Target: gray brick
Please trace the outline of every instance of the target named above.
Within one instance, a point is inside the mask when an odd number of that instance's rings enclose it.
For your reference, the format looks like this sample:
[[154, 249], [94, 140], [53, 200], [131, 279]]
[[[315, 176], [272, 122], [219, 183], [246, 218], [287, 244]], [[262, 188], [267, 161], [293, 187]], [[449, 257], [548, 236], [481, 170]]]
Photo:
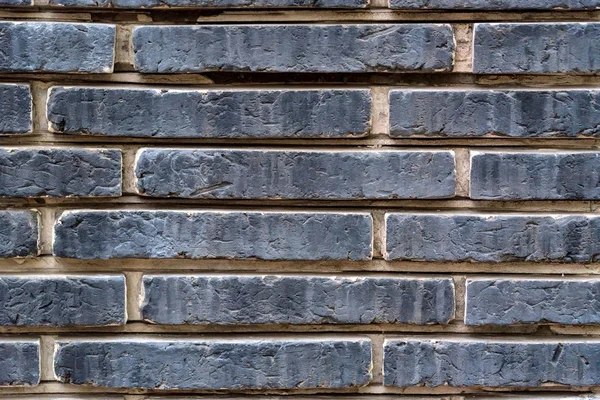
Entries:
[[372, 258], [372, 217], [367, 213], [264, 212], [208, 211], [106, 211], [82, 210], [63, 212], [55, 226], [54, 255], [61, 257], [92, 259], [131, 258], [230, 258], [276, 260], [367, 260]]
[[0, 276], [0, 325], [5, 326], [86, 326], [121, 325], [125, 323], [126, 316], [125, 305], [125, 280], [123, 276], [107, 276], [97, 275], [88, 277], [80, 276]]
[[29, 85], [23, 84], [0, 84], [0, 114], [2, 117], [0, 120], [0, 135], [15, 134], [24, 134], [32, 131], [32, 99]]
[[3, 6], [7, 6], [11, 7], [16, 6], [32, 6], [34, 1], [30, 0], [0, 0], [0, 5]]
[[450, 151], [311, 151], [273, 150], [211, 150], [146, 149], [139, 150], [135, 170], [139, 194], [156, 197], [262, 199], [355, 199], [436, 198], [453, 197], [455, 193], [455, 172], [454, 153]]
[[451, 215], [435, 214], [386, 214], [386, 260], [438, 261], [466, 261], [489, 262], [526, 261], [547, 262], [596, 262], [600, 253], [600, 217], [588, 215], [495, 215], [455, 214]]
[[390, 7], [402, 9], [468, 9], [501, 10], [514, 10], [518, 9], [527, 10], [591, 10], [600, 8], [600, 0], [390, 0]]
[[561, 279], [481, 279], [467, 280], [465, 324], [470, 325], [505, 325], [525, 323], [593, 324], [600, 324], [600, 315], [596, 312], [600, 307], [600, 281], [587, 279], [569, 280]]
[[328, 340], [310, 339], [267, 339], [209, 340], [193, 340], [119, 339], [111, 341], [59, 341], [55, 359], [55, 372], [60, 381], [69, 383], [121, 388], [164, 389], [272, 389], [313, 388], [342, 388], [367, 385], [371, 378], [371, 342], [367, 339]]
[[513, 340], [457, 339], [447, 338], [441, 339], [411, 338], [406, 340], [400, 339], [386, 340], [384, 346], [384, 380], [386, 386], [407, 387], [421, 385], [429, 387], [443, 386], [460, 387], [478, 386], [489, 387], [539, 387], [550, 384], [565, 385], [575, 387], [600, 385], [600, 342], [573, 339], [551, 340], [537, 339], [533, 338], [529, 341]]
[[574, 137], [581, 136], [600, 137], [600, 90], [588, 90], [570, 89], [568, 90], [394, 90], [390, 92], [390, 133], [392, 137], [460, 137], [483, 136], [538, 137]]
[[51, 131], [70, 134], [83, 134], [130, 137], [177, 138], [328, 138], [361, 137], [367, 135], [370, 129], [371, 103], [370, 90], [232, 90], [228, 91], [208, 90], [176, 90], [81, 87], [54, 87], [50, 91], [47, 107], [47, 113]]
[[142, 73], [171, 73], [221, 71], [261, 72], [356, 72], [448, 71], [452, 69], [454, 48], [453, 34], [450, 25], [432, 24], [398, 24], [362, 25], [245, 25], [181, 26], [152, 26], [136, 27], [133, 32], [133, 46], [136, 68]]
[[22, 340], [0, 340], [0, 386], [33, 386], [39, 384], [40, 380], [40, 371], [39, 340]]
[[56, 72], [61, 73], [70, 72], [103, 73], [112, 72], [114, 52], [115, 30], [115, 25], [48, 22], [0, 22], [0, 72]]
[[34, 211], [0, 211], [0, 258], [19, 257], [34, 256], [38, 255], [39, 217], [38, 213]]
[[474, 58], [473, 67], [475, 73], [489, 74], [512, 73], [575, 73], [592, 74], [600, 72], [600, 43], [597, 39], [600, 35], [600, 23], [532, 23], [528, 24], [512, 23], [476, 24], [474, 30]]
[[223, 8], [227, 7], [252, 8], [273, 8], [277, 7], [286, 8], [290, 7], [295, 8], [363, 8], [367, 6], [369, 0], [50, 0], [50, 4], [54, 5], [78, 7], [110, 7], [127, 8], [180, 7], [195, 8], [199, 7], [206, 8]]
[[120, 150], [112, 149], [38, 148], [0, 148], [0, 197], [63, 197], [76, 196], [80, 197], [111, 196], [121, 196], [121, 184], [122, 166]]
[[153, 323], [172, 325], [185, 324], [199, 325], [214, 324], [226, 325], [233, 324], [366, 324], [375, 323], [446, 324], [454, 317], [454, 286], [451, 278], [407, 279], [381, 278], [294, 276], [230, 276], [150, 275], [143, 278], [144, 295], [142, 314], [144, 319]]
[[471, 152], [470, 186], [470, 196], [474, 199], [507, 200], [586, 200], [600, 199], [600, 153], [594, 152], [521, 152], [508, 153], [502, 152]]

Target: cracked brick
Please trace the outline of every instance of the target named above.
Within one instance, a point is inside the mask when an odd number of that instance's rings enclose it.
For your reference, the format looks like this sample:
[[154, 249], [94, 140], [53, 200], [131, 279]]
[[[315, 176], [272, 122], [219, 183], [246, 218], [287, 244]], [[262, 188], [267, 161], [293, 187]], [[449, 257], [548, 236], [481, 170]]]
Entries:
[[0, 211], [0, 258], [38, 256], [39, 252], [39, 214], [34, 211], [21, 211], [11, 210], [9, 211]]
[[600, 0], [390, 0], [390, 7], [401, 9], [416, 9], [420, 10], [427, 9], [454, 10], [468, 9], [485, 10], [542, 10], [546, 11], [555, 10], [594, 10], [600, 8]]
[[0, 120], [0, 135], [25, 134], [32, 132], [32, 99], [29, 85], [23, 84], [0, 84], [0, 113], [2, 117]]
[[40, 369], [39, 340], [8, 339], [6, 340], [0, 340], [0, 386], [34, 386], [39, 384], [40, 380]]
[[[368, 0], [50, 0], [50, 4], [55, 5], [77, 7], [104, 7], [127, 8], [144, 8], [165, 7], [174, 8], [178, 7], [195, 8], [301, 8], [365, 8], [368, 4]], [[23, 0], [2, 0], [5, 1], [25, 1]]]

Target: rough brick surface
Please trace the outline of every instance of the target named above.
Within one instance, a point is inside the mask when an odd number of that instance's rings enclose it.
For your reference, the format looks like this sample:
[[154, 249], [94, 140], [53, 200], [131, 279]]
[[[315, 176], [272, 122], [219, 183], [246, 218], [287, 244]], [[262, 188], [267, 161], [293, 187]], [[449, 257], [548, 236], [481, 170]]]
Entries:
[[88, 277], [78, 276], [0, 276], [0, 325], [5, 326], [78, 326], [120, 325], [125, 323], [126, 316], [125, 307], [125, 280], [123, 276], [107, 276], [97, 275]]
[[600, 281], [596, 280], [533, 279], [477, 279], [467, 281], [465, 323], [469, 325], [506, 325], [522, 323], [541, 323], [545, 322], [565, 324], [600, 324], [600, 316], [595, 310], [600, 309]]
[[55, 226], [54, 255], [61, 257], [92, 259], [129, 258], [252, 258], [268, 260], [366, 260], [372, 258], [372, 217], [366, 213], [320, 213], [316, 212], [296, 213], [215, 211], [84, 211], [63, 212]]
[[136, 68], [142, 73], [170, 73], [220, 71], [277, 72], [388, 72], [415, 71], [448, 71], [452, 69], [454, 46], [452, 29], [449, 25], [401, 24], [383, 25], [254, 25], [192, 26], [154, 26], [136, 27], [133, 32], [133, 46]]
[[103, 73], [112, 72], [114, 52], [115, 29], [114, 25], [49, 22], [0, 22], [0, 72], [70, 72]]
[[385, 340], [384, 363], [385, 386], [406, 387], [420, 385], [431, 387], [446, 385], [454, 387], [471, 386], [498, 387], [541, 387], [544, 383], [577, 386], [599, 385], [600, 381], [600, 342], [594, 341], [559, 340], [535, 341], [466, 339], [425, 339]]
[[0, 120], [0, 135], [13, 134], [20, 134], [29, 133], [32, 129], [32, 99], [29, 85], [19, 84], [0, 84], [0, 114], [2, 117]]
[[0, 211], [0, 258], [19, 257], [34, 256], [38, 254], [38, 232], [39, 226], [38, 217], [38, 213], [33, 211]]
[[37, 385], [40, 380], [39, 340], [18, 340], [0, 340], [0, 386], [28, 386]]
[[314, 388], [342, 388], [367, 385], [371, 378], [371, 343], [368, 339], [328, 340], [309, 339], [229, 340], [200, 341], [184, 340], [170, 341], [164, 340], [142, 340], [88, 341], [59, 342], [55, 360], [55, 373], [61, 381], [76, 384], [88, 384], [97, 386], [156, 389], [261, 389]]
[[50, 90], [47, 111], [51, 131], [62, 133], [133, 137], [174, 138], [329, 138], [358, 137], [366, 135], [370, 129], [371, 107], [370, 90], [237, 90], [233, 91], [203, 90], [173, 90], [73, 87], [55, 87]]
[[404, 9], [444, 9], [448, 10], [459, 9], [500, 10], [591, 10], [600, 8], [600, 0], [390, 0], [390, 7]]
[[472, 152], [470, 178], [470, 197], [474, 199], [509, 200], [563, 200], [567, 199], [582, 200], [600, 199], [600, 153], [592, 152], [544, 152], [539, 151], [514, 153], [494, 152], [485, 153], [477, 152]]
[[136, 167], [137, 186], [140, 194], [158, 197], [262, 199], [378, 199], [411, 198], [434, 198], [453, 197], [455, 193], [454, 153], [448, 151], [305, 151], [277, 150], [184, 150], [168, 149], [145, 149], [138, 152]]
[[139, 8], [168, 7], [193, 7], [222, 8], [226, 7], [253, 8], [274, 8], [276, 7], [289, 8], [364, 8], [368, 4], [368, 0], [50, 0], [50, 4], [66, 6], [87, 7], [87, 6], [98, 7]]
[[16, 6], [29, 6], [33, 5], [33, 1], [31, 0], [0, 0], [0, 5], [3, 6], [7, 6], [11, 7]]
[[501, 215], [491, 216], [481, 215], [405, 214], [393, 214], [386, 214], [386, 259], [391, 260], [438, 261], [467, 261], [490, 262], [516, 261], [559, 262], [589, 262], [596, 261], [600, 250], [600, 218], [594, 216], [578, 215], [531, 215]]
[[495, 23], [493, 24], [476, 24], [474, 30], [474, 60], [473, 64], [474, 72], [483, 74], [510, 73], [600, 73], [600, 43], [597, 39], [600, 34], [600, 23], [537, 23], [533, 24], [505, 23]]
[[0, 148], [0, 197], [58, 197], [77, 196], [81, 197], [108, 196], [121, 196], [121, 173], [122, 166], [120, 150], [111, 149], [39, 148]]
[[483, 136], [538, 137], [570, 137], [585, 136], [596, 137], [600, 136], [600, 91], [585, 89], [561, 90], [404, 90], [390, 90], [390, 136], [395, 137], [460, 137]]
[[144, 297], [141, 311], [144, 319], [154, 323], [175, 325], [180, 324], [271, 324], [278, 323], [301, 324], [343, 324], [404, 323], [417, 324], [448, 323], [454, 316], [454, 288], [452, 279], [433, 278], [429, 279], [414, 279], [296, 276], [207, 276], [152, 275], [144, 277]]

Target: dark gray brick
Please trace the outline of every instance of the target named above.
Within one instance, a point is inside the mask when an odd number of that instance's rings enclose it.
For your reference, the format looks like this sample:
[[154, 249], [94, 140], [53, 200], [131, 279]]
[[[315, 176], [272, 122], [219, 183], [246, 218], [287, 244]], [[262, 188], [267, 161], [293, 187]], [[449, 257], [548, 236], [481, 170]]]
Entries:
[[135, 89], [86, 87], [53, 87], [50, 92], [46, 108], [51, 131], [63, 133], [132, 137], [174, 138], [330, 138], [359, 137], [367, 135], [370, 129], [371, 107], [370, 90], [238, 90], [230, 91]]
[[470, 197], [474, 199], [507, 200], [564, 200], [568, 199], [579, 200], [586, 200], [600, 199], [600, 153], [594, 152], [517, 152], [513, 153], [495, 152], [471, 152], [470, 186]]
[[523, 137], [570, 137], [585, 136], [596, 137], [600, 136], [600, 90], [567, 90], [391, 90], [390, 95], [390, 133], [392, 137], [436, 136], [443, 137], [498, 136]]
[[261, 199], [355, 199], [436, 198], [453, 197], [455, 193], [455, 165], [453, 151], [311, 151], [271, 150], [184, 150], [168, 149], [145, 149], [138, 152], [135, 170], [139, 194], [158, 197]]
[[69, 383], [121, 388], [163, 389], [281, 389], [304, 388], [342, 388], [367, 385], [371, 378], [371, 342], [367, 339], [330, 340], [308, 339], [271, 339], [205, 340], [194, 340], [119, 339], [111, 341], [59, 341], [55, 359], [55, 372], [60, 381]]
[[39, 253], [38, 247], [39, 225], [39, 216], [37, 212], [33, 211], [14, 211], [0, 211], [0, 258], [35, 256]]
[[438, 214], [386, 214], [386, 260], [503, 262], [514, 261], [560, 262], [596, 262], [600, 253], [600, 217], [585, 215], [537, 215], [533, 216], [519, 215], [501, 215], [489, 216], [485, 215], [455, 214], [448, 215]]
[[40, 380], [40, 371], [39, 340], [22, 340], [0, 340], [0, 386], [33, 386], [39, 384]]
[[121, 196], [121, 190], [122, 166], [120, 150], [113, 149], [35, 148], [0, 148], [0, 197], [60, 197], [77, 196], [82, 197], [105, 196]]
[[133, 258], [229, 258], [277, 260], [367, 260], [372, 258], [372, 219], [369, 213], [326, 213], [304, 212], [297, 213], [214, 211], [103, 211], [83, 210], [63, 212], [55, 226], [54, 255], [61, 257], [90, 259]]
[[590, 10], [600, 8], [600, 0], [390, 0], [390, 7], [404, 9], [473, 9], [496, 10], [510, 10], [521, 9], [525, 10], [529, 9], [534, 10]]
[[562, 279], [481, 279], [467, 280], [466, 293], [466, 307], [465, 324], [470, 325], [506, 325], [524, 323], [542, 323], [547, 322], [565, 324], [600, 324], [600, 315], [594, 311], [600, 309], [600, 280], [568, 280]]
[[0, 72], [70, 72], [103, 73], [112, 72], [113, 66], [115, 31], [115, 25], [50, 22], [0, 22]]
[[32, 128], [32, 99], [29, 85], [21, 84], [0, 84], [0, 114], [2, 117], [0, 120], [0, 135], [13, 134], [22, 134], [31, 132]]
[[3, 6], [7, 6], [11, 7], [14, 6], [32, 6], [34, 1], [30, 0], [0, 0], [0, 5]]
[[127, 8], [180, 7], [196, 8], [196, 7], [219, 8], [229, 7], [252, 8], [286, 8], [290, 7], [295, 8], [363, 8], [367, 6], [369, 0], [50, 0], [50, 4], [55, 5], [79, 7], [110, 7]]
[[446, 324], [454, 317], [454, 286], [451, 278], [412, 279], [339, 277], [281, 276], [226, 276], [150, 275], [143, 278], [144, 295], [142, 314], [144, 319], [153, 323], [173, 325], [184, 324], [204, 325], [209, 324], [364, 324], [375, 323]]
[[473, 67], [475, 73], [489, 74], [504, 73], [575, 73], [592, 74], [600, 72], [600, 43], [597, 39], [600, 35], [600, 23], [532, 23], [528, 24], [512, 23], [476, 24], [474, 30], [474, 58]]
[[384, 380], [386, 386], [407, 387], [421, 385], [429, 387], [443, 386], [460, 387], [476, 386], [491, 387], [541, 387], [548, 384], [556, 384], [576, 387], [600, 385], [600, 341], [531, 339], [530, 341], [481, 339], [446, 339], [412, 338], [406, 340], [400, 339], [386, 340], [384, 346]]
[[97, 275], [88, 277], [77, 276], [0, 276], [0, 325], [5, 326], [84, 326], [121, 325], [125, 323], [126, 316], [125, 305], [125, 280], [123, 276], [105, 276]]
[[363, 72], [446, 71], [452, 70], [454, 47], [453, 33], [450, 25], [432, 24], [383, 24], [379, 25], [245, 25], [181, 26], [152, 26], [136, 27], [133, 32], [133, 46], [136, 68], [142, 73], [170, 73], [220, 71], [263, 72]]

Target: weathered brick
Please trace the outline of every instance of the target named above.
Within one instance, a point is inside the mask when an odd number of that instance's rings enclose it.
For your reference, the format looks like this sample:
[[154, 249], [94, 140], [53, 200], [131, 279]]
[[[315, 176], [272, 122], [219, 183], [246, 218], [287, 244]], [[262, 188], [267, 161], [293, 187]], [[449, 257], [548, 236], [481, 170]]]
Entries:
[[122, 163], [120, 150], [114, 149], [39, 148], [0, 148], [0, 197], [60, 197], [77, 196], [81, 197], [108, 196], [121, 196]]
[[34, 1], [30, 0], [0, 0], [0, 5], [3, 6], [7, 6], [11, 7], [16, 6], [32, 6]]
[[367, 213], [263, 212], [207, 211], [103, 211], [83, 210], [63, 212], [55, 226], [54, 255], [61, 257], [92, 259], [129, 258], [251, 258], [267, 260], [369, 260], [372, 256], [372, 217]]
[[541, 387], [546, 384], [566, 385], [576, 387], [600, 384], [600, 341], [569, 339], [555, 340], [534, 339], [527, 341], [518, 340], [464, 339], [443, 338], [438, 339], [420, 338], [386, 340], [384, 346], [384, 380], [386, 386], [407, 387], [421, 385], [432, 387], [440, 386], [463, 387], [473, 386], [496, 387]]
[[39, 253], [38, 247], [39, 227], [39, 216], [37, 212], [33, 211], [12, 211], [0, 211], [0, 258], [35, 256]]
[[272, 8], [276, 7], [287, 8], [363, 8], [367, 6], [369, 0], [50, 0], [50, 4], [54, 5], [78, 7], [108, 7], [129, 8], [178, 7], [197, 8], [195, 7], [218, 8], [232, 7], [247, 8]]
[[144, 297], [142, 308], [143, 319], [155, 323], [172, 325], [183, 324], [203, 325], [208, 324], [362, 324], [377, 323], [446, 324], [454, 317], [454, 288], [452, 278], [432, 278], [428, 279], [410, 278], [401, 279], [391, 278], [328, 277], [306, 276], [215, 276], [181, 275], [150, 275], [143, 278]]
[[125, 323], [126, 316], [125, 305], [125, 280], [123, 276], [107, 276], [98, 275], [94, 276], [0, 276], [0, 325], [5, 326], [82, 326], [121, 325]]
[[455, 193], [455, 172], [454, 153], [450, 151], [315, 151], [277, 150], [206, 150], [154, 149], [139, 150], [135, 169], [138, 192], [143, 195], [159, 197], [262, 199], [361, 199], [436, 198], [453, 197]]
[[55, 359], [55, 373], [60, 381], [76, 384], [123, 388], [164, 389], [276, 389], [309, 388], [342, 388], [367, 385], [371, 378], [371, 342], [367, 339], [324, 340], [318, 339], [267, 339], [212, 340], [193, 340], [121, 339], [102, 341], [59, 341]]
[[502, 10], [590, 10], [600, 8], [600, 0], [390, 0], [390, 7], [404, 9], [469, 9]]
[[40, 381], [40, 371], [39, 340], [24, 340], [20, 339], [10, 340], [0, 340], [0, 386], [32, 386], [37, 385]]
[[600, 199], [600, 153], [591, 152], [471, 152], [470, 186], [470, 197], [474, 199], [509, 200], [563, 200], [567, 199], [582, 200]]
[[430, 71], [450, 71], [453, 64], [454, 43], [452, 30], [449, 25], [433, 24], [398, 24], [362, 25], [261, 25], [151, 26], [136, 27], [133, 32], [133, 45], [136, 69], [144, 73], [172, 73], [218, 71], [267, 72], [373, 72]]
[[112, 72], [113, 66], [115, 31], [115, 25], [51, 22], [0, 22], [0, 72], [70, 72], [103, 73]]
[[600, 315], [594, 311], [600, 307], [600, 281], [587, 279], [570, 280], [560, 279], [473, 279], [466, 282], [466, 305], [465, 324], [470, 325], [506, 325], [524, 323], [542, 323], [547, 322], [565, 324], [600, 324]]
[[31, 132], [32, 128], [32, 99], [29, 85], [21, 84], [0, 84], [0, 114], [2, 117], [0, 120], [0, 135], [15, 134], [23, 134]]
[[491, 24], [476, 24], [474, 30], [474, 55], [473, 68], [475, 73], [489, 74], [504, 73], [578, 73], [591, 74], [600, 72], [600, 43], [597, 39], [600, 34], [600, 23], [531, 23], [527, 24], [513, 23], [495, 23]]
[[471, 214], [393, 214], [386, 214], [386, 251], [385, 258], [390, 260], [437, 261], [466, 261], [489, 262], [520, 261], [555, 262], [595, 262], [600, 254], [600, 217], [588, 215], [496, 215], [492, 216]]
[[526, 137], [570, 137], [585, 136], [596, 137], [600, 136], [600, 91], [588, 89], [550, 90], [391, 90], [390, 95], [390, 136], [395, 137], [424, 137], [433, 136], [446, 137], [495, 136]]
[[133, 89], [90, 87], [55, 87], [50, 90], [47, 106], [47, 113], [51, 131], [70, 134], [84, 134], [114, 136], [166, 138], [337, 138], [366, 136], [370, 130], [371, 102], [369, 90], [290, 90], [187, 90]]

